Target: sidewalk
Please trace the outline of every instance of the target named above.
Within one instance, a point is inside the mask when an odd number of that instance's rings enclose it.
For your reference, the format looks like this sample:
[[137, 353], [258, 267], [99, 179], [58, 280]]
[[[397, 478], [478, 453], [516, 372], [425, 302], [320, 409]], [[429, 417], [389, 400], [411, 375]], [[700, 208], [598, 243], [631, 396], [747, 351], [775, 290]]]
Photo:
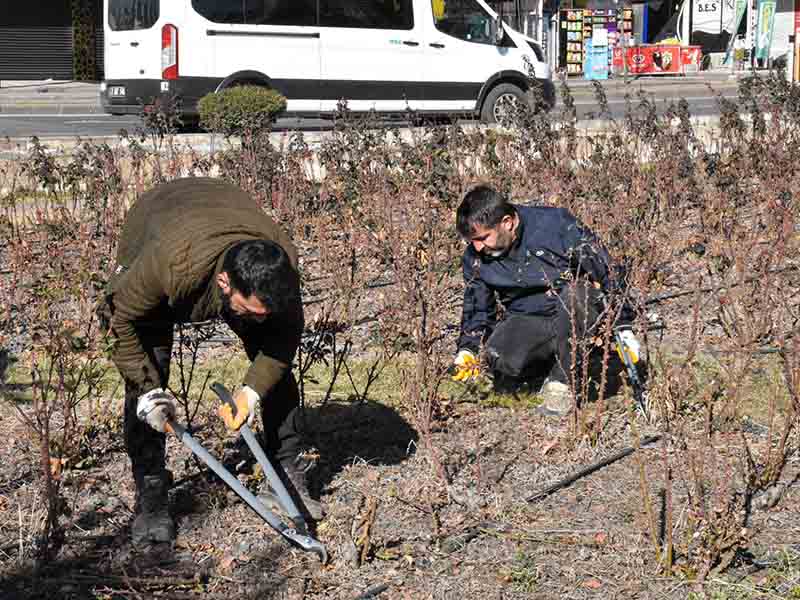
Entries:
[[[45, 114], [66, 115], [102, 113], [99, 98], [99, 83], [64, 81], [22, 81], [0, 80], [0, 115], [41, 115]], [[681, 91], [694, 86], [703, 87], [710, 84], [713, 88], [735, 87], [739, 78], [748, 72], [738, 73], [732, 77], [728, 70], [722, 71], [706, 71], [695, 75], [679, 76], [668, 76], [660, 75], [623, 78], [619, 77], [600, 82], [609, 95], [641, 89], [654, 92], [672, 89]], [[574, 95], [588, 95], [593, 93], [593, 83], [578, 77], [568, 79], [567, 83]], [[555, 78], [554, 83], [559, 86], [559, 80]]]
[[[705, 88], [709, 85], [715, 89], [727, 87], [736, 88], [741, 78], [750, 75], [751, 71], [743, 71], [733, 74], [727, 69], [722, 70], [712, 70], [680, 76], [676, 75], [640, 75], [616, 76], [600, 82], [607, 93], [643, 89], [653, 92], [674, 89], [685, 89], [695, 87]], [[567, 79], [567, 84], [574, 95], [593, 90], [593, 81], [587, 80], [582, 77], [571, 77]], [[554, 79], [556, 86], [560, 86], [560, 80]], [[762, 75], [758, 71], [751, 74]]]
[[0, 80], [0, 115], [34, 115], [53, 114], [60, 115], [93, 114], [102, 112], [99, 99], [99, 84], [82, 82], [44, 80], [46, 81], [24, 81]]

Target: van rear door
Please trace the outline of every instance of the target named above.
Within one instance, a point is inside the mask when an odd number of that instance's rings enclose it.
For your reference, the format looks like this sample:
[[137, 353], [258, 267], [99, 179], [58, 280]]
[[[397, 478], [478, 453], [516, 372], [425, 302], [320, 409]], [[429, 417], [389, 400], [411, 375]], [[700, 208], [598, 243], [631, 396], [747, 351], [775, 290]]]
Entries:
[[[105, 48], [105, 79], [112, 80], [149, 79], [161, 79], [161, 28], [156, 26], [161, 16], [160, 0], [105, 0], [105, 21], [104, 26]], [[116, 94], [109, 90], [112, 99]]]

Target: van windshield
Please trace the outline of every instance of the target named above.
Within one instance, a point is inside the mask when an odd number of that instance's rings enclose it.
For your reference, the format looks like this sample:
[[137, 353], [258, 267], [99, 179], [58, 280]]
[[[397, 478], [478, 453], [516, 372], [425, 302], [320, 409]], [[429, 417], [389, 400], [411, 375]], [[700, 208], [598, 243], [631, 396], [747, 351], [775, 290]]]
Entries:
[[109, 27], [114, 31], [124, 31], [149, 29], [158, 21], [160, 8], [160, 0], [108, 0], [108, 19]]

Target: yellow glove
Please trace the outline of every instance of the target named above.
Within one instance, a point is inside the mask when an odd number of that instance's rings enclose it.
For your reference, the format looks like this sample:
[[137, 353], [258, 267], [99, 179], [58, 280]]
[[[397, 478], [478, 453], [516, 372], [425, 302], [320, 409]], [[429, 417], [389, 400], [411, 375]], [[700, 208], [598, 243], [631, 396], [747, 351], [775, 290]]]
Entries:
[[235, 415], [230, 405], [226, 404], [221, 405], [218, 410], [218, 414], [230, 431], [237, 431], [246, 423], [248, 426], [252, 424], [256, 410], [255, 409], [259, 399], [259, 394], [247, 386], [243, 386], [233, 396], [233, 401], [235, 405]]
[[454, 361], [456, 372], [452, 377], [453, 381], [464, 382], [480, 374], [479, 362], [476, 356], [470, 350], [460, 350], [457, 355]]
[[[641, 349], [640, 343], [636, 338], [631, 330], [626, 329], [620, 332], [619, 336], [625, 349], [633, 364], [638, 363]], [[624, 362], [624, 358], [619, 344], [616, 344], [616, 350], [620, 358], [620, 360]]]

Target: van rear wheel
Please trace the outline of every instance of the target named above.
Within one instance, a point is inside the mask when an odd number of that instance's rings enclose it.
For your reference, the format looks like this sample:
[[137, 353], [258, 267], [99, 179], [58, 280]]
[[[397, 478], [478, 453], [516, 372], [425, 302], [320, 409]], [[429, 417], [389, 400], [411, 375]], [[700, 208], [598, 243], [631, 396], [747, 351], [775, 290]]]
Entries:
[[487, 95], [481, 109], [481, 121], [490, 124], [496, 124], [507, 125], [520, 105], [524, 106], [526, 102], [525, 92], [516, 85], [509, 83], [501, 83], [493, 88]]

